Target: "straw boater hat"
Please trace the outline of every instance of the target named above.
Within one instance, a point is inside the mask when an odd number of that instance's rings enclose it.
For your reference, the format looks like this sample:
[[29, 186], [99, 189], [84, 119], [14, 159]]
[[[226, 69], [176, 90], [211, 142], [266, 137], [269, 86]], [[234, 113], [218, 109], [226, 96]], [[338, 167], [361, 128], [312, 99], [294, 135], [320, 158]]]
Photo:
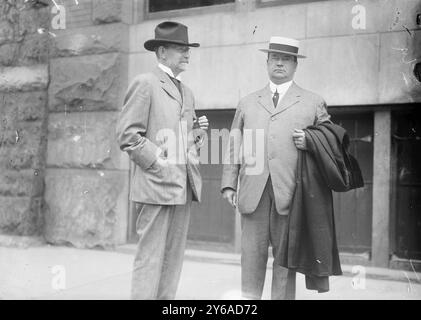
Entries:
[[144, 44], [145, 49], [150, 51], [154, 51], [159, 46], [165, 44], [175, 44], [193, 47], [200, 47], [199, 43], [189, 43], [188, 38], [188, 27], [180, 23], [169, 21], [159, 23], [155, 29], [155, 38], [147, 41]]
[[270, 52], [287, 54], [295, 56], [298, 58], [306, 58], [305, 56], [298, 54], [299, 48], [299, 41], [291, 38], [279, 37], [275, 36], [270, 38], [269, 47], [268, 49], [258, 49], [261, 51], [266, 52]]

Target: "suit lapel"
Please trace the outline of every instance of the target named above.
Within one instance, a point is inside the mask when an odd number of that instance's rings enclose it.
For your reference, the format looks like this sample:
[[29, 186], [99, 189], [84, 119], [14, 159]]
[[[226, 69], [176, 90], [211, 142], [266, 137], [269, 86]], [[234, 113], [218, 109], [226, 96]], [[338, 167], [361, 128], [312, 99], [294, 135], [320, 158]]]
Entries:
[[300, 101], [300, 91], [297, 85], [293, 82], [290, 87], [287, 91], [282, 99], [278, 104], [277, 108], [275, 109], [273, 115], [281, 113], [290, 108]]
[[182, 99], [181, 106], [182, 104], [182, 108], [181, 113], [183, 114], [185, 110], [186, 104], [185, 105], [186, 99], [186, 90], [183, 83], [181, 82]]
[[182, 98], [180, 93], [175, 85], [166, 73], [162, 71], [158, 66], [155, 70], [155, 73], [158, 77], [161, 83], [163, 90], [167, 92], [167, 94], [177, 101], [180, 105], [181, 107], [182, 105]]
[[274, 105], [273, 107], [272, 93], [268, 84], [266, 87], [261, 90], [258, 94], [258, 103], [270, 113], [273, 113], [275, 110]]

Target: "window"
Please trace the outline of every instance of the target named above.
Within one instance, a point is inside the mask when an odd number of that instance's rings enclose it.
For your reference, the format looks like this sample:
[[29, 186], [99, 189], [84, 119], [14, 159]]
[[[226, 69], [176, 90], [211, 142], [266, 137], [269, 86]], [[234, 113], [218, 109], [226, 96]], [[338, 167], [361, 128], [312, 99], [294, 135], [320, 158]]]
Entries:
[[172, 10], [183, 9], [198, 7], [217, 5], [230, 3], [234, 3], [236, 0], [149, 0], [149, 13], [156, 12]]
[[266, 6], [280, 5], [285, 4], [285, 5], [290, 4], [288, 5], [293, 4], [304, 3], [322, 1], [326, 1], [324, 0], [257, 0], [259, 6], [263, 7]]

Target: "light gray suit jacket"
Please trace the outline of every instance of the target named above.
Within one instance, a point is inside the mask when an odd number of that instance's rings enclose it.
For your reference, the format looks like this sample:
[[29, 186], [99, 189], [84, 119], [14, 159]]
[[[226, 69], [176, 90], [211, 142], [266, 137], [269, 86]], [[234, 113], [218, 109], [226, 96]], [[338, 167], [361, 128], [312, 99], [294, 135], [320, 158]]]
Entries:
[[193, 122], [196, 117], [194, 107], [194, 98], [190, 89], [182, 83], [183, 97], [167, 74], [157, 67], [153, 72], [139, 75], [134, 79], [128, 89], [116, 128], [117, 140], [121, 150], [128, 152], [130, 158], [135, 164], [131, 179], [130, 199], [137, 202], [164, 205], [180, 205], [186, 203], [188, 178], [193, 190], [193, 199], [200, 202], [202, 183], [199, 168], [198, 148], [195, 143], [192, 132]]
[[[230, 156], [231, 162], [224, 165], [221, 189], [230, 188], [236, 190], [239, 181], [238, 198], [238, 207], [240, 212], [245, 214], [254, 212], [259, 202], [269, 176], [271, 177], [275, 198], [276, 207], [279, 214], [287, 216], [296, 184], [295, 180], [298, 155], [298, 151], [292, 139], [292, 135], [295, 128], [300, 129], [329, 120], [325, 101], [319, 96], [298, 86], [293, 83], [275, 109], [273, 103], [269, 85], [262, 89], [247, 96], [240, 101], [231, 128], [231, 133], [240, 131], [242, 135], [235, 137], [242, 143], [231, 143], [227, 152]], [[263, 152], [259, 152], [259, 145], [244, 146], [244, 133], [247, 129], [255, 138], [259, 129], [263, 134]], [[259, 162], [263, 164], [260, 174], [249, 174], [247, 169], [252, 169], [257, 166]], [[239, 163], [234, 163], [235, 156], [240, 159]], [[251, 143], [250, 138], [246, 143]]]

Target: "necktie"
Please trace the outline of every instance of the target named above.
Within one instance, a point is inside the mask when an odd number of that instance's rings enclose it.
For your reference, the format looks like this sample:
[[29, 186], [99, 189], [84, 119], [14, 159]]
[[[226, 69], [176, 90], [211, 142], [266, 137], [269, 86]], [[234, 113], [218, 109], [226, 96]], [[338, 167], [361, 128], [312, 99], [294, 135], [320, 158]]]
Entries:
[[274, 94], [272, 99], [274, 104], [275, 109], [276, 108], [278, 103], [279, 98], [279, 94], [277, 90], [277, 88]]
[[171, 79], [178, 89], [180, 93], [181, 97], [182, 95], [182, 93], [181, 84], [179, 80], [170, 76]]

